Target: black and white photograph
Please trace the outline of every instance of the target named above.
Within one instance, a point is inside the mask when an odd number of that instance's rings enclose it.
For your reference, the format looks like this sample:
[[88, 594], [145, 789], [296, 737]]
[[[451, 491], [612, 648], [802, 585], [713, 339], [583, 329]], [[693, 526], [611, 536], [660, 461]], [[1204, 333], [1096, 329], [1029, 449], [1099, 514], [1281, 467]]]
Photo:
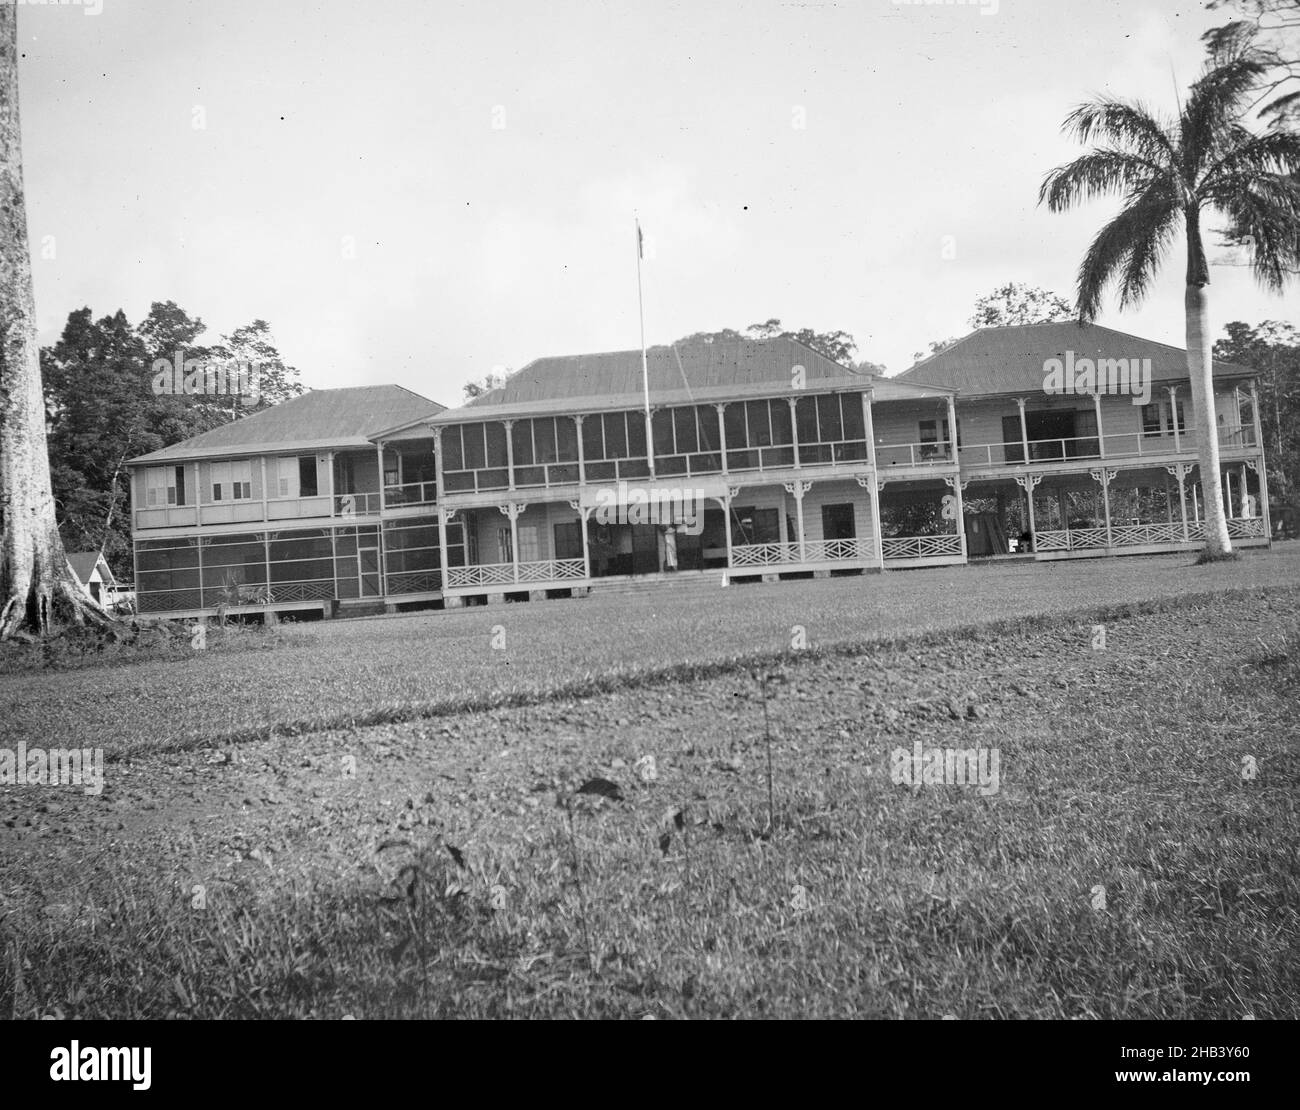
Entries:
[[[216, 1051], [233, 1095], [270, 1038], [286, 1053], [427, 1055], [462, 1022], [498, 1022], [500, 1057], [535, 1022], [745, 1021], [758, 1037], [775, 1023], [870, 1021], [873, 1052], [914, 1054], [916, 1044], [1026, 1046], [995, 1078], [1002, 1092], [1044, 1092], [1036, 1067], [1090, 1099], [1132, 1088], [1257, 1100], [1300, 1011], [1300, 0], [0, 0], [0, 1014], [31, 1048], [5, 1053], [6, 1081], [87, 1097], [191, 1091]], [[652, 1052], [651, 1025], [638, 1038], [602, 1031], [609, 1054]], [[764, 1039], [727, 1048], [764, 1085]], [[914, 1065], [944, 1082], [951, 1047]]]

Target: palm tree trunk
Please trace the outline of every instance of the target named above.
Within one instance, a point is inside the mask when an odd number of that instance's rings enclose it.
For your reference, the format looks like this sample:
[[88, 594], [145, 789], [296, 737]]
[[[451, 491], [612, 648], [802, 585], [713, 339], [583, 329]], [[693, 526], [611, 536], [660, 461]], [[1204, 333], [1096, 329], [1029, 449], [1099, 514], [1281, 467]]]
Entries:
[[0, 639], [24, 635], [23, 629], [43, 635], [55, 624], [55, 601], [66, 602], [69, 615], [80, 624], [89, 615], [103, 618], [102, 609], [79, 592], [72, 578], [57, 527], [50, 477], [45, 411], [34, 317], [34, 298], [23, 185], [16, 40], [16, 4], [0, 2]]
[[1218, 439], [1212, 377], [1211, 335], [1208, 319], [1208, 298], [1205, 285], [1189, 280], [1185, 294], [1187, 359], [1193, 404], [1193, 418], [1197, 434], [1200, 481], [1205, 509], [1205, 552], [1212, 557], [1223, 556], [1232, 551], [1223, 500]]

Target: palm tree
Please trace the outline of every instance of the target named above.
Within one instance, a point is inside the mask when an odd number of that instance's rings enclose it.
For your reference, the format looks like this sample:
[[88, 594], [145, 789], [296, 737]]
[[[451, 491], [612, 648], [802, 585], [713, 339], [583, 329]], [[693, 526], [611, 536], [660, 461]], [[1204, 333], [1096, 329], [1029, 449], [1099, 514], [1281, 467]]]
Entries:
[[1138, 304], [1145, 296], [1180, 228], [1184, 231], [1187, 253], [1185, 302], [1187, 355], [1201, 478], [1207, 517], [1205, 558], [1222, 558], [1232, 553], [1223, 503], [1214, 403], [1207, 287], [1210, 281], [1202, 229], [1209, 213], [1217, 213], [1253, 242], [1252, 268], [1261, 286], [1280, 293], [1300, 256], [1300, 135], [1280, 130], [1257, 136], [1243, 124], [1252, 93], [1268, 69], [1268, 61], [1247, 44], [1212, 58], [1174, 121], [1157, 118], [1142, 105], [1102, 97], [1077, 107], [1067, 118], [1062, 129], [1083, 143], [1098, 142], [1091, 152], [1050, 172], [1042, 183], [1038, 201], [1058, 213], [1096, 196], [1122, 194], [1125, 206], [1095, 237], [1078, 271], [1076, 310], [1082, 323], [1095, 319], [1109, 283], [1118, 283], [1120, 309]]

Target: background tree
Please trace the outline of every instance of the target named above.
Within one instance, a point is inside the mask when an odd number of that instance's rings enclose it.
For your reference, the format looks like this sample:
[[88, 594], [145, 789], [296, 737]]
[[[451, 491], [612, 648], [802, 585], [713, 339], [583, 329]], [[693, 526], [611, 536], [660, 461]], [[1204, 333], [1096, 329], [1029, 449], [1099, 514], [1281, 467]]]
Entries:
[[297, 369], [285, 364], [277, 348], [269, 325], [265, 320], [257, 319], [221, 337], [221, 342], [212, 348], [212, 356], [219, 360], [255, 363], [258, 374], [259, 396], [255, 405], [243, 405], [240, 398], [218, 399], [219, 403], [231, 412], [231, 419], [239, 419], [304, 393]]
[[976, 300], [973, 314], [969, 322], [972, 328], [1026, 325], [1071, 320], [1074, 315], [1074, 308], [1066, 299], [1051, 291], [1017, 282], [1009, 282]]
[[945, 339], [930, 342], [928, 350], [914, 352], [913, 359], [918, 362], [922, 360], [933, 356], [959, 342], [962, 337], [949, 337]]
[[777, 318], [771, 318], [766, 321], [751, 325], [742, 333], [729, 328], [714, 332], [697, 332], [674, 341], [673, 346], [682, 346], [706, 343], [737, 341], [745, 339], [764, 340], [779, 338], [789, 338], [800, 342], [826, 357], [847, 367], [855, 368], [854, 356], [858, 348], [851, 334], [844, 331], [820, 332], [807, 328], [795, 330], [785, 328]]
[[1084, 144], [1096, 140], [1101, 144], [1086, 155], [1051, 171], [1041, 185], [1039, 201], [1058, 213], [1099, 195], [1121, 194], [1123, 209], [1097, 233], [1080, 267], [1077, 294], [1078, 317], [1085, 322], [1095, 319], [1111, 282], [1118, 283], [1121, 310], [1142, 301], [1181, 227], [1187, 247], [1185, 291], [1186, 343], [1200, 475], [1206, 510], [1206, 558], [1222, 557], [1231, 552], [1223, 499], [1213, 390], [1208, 295], [1209, 269], [1202, 238], [1207, 215], [1217, 212], [1253, 240], [1253, 271], [1263, 287], [1280, 293], [1290, 268], [1300, 261], [1300, 137], [1284, 130], [1257, 135], [1243, 123], [1251, 93], [1268, 69], [1268, 63], [1249, 51], [1212, 59], [1204, 75], [1194, 83], [1176, 121], [1162, 121], [1140, 105], [1103, 97], [1080, 106], [1067, 117], [1064, 128]]
[[492, 371], [479, 380], [472, 380], [464, 384], [463, 391], [465, 400], [472, 400], [503, 386], [510, 372], [508, 369], [503, 371]]
[[1201, 37], [1211, 58], [1229, 57], [1252, 47], [1267, 67], [1253, 91], [1260, 118], [1274, 129], [1295, 129], [1300, 120], [1300, 0], [1211, 0], [1206, 8], [1239, 13], [1243, 17], [1208, 31]]
[[1268, 456], [1270, 496], [1280, 502], [1293, 502], [1300, 493], [1300, 329], [1287, 323], [1267, 321], [1253, 327], [1237, 320], [1224, 326], [1227, 336], [1214, 345], [1214, 357], [1252, 368], [1259, 373], [1257, 384], [1264, 443]]
[[71, 313], [58, 344], [42, 351], [42, 373], [47, 412], [51, 478], [59, 530], [69, 550], [101, 550], [116, 573], [126, 572], [130, 564], [130, 532], [118, 507], [125, 497], [125, 461], [162, 444], [147, 434], [151, 404], [142, 389], [146, 347], [121, 311], [95, 322], [88, 307]]
[[57, 526], [48, 455], [46, 420], [35, 320], [34, 299], [22, 168], [16, 35], [16, 4], [0, 4], [0, 515], [0, 639], [49, 633], [63, 620], [105, 619], [102, 609], [79, 592], [72, 577]]
[[200, 318], [193, 317], [171, 300], [164, 302], [153, 302], [149, 312], [136, 329], [145, 347], [140, 389], [150, 404], [150, 426], [160, 439], [156, 447], [171, 445], [231, 421], [232, 405], [217, 398], [213, 403], [201, 396], [155, 395], [152, 389], [152, 365], [160, 359], [173, 363], [179, 354], [182, 364], [188, 360], [208, 361], [216, 356], [211, 348], [197, 342], [208, 329]]

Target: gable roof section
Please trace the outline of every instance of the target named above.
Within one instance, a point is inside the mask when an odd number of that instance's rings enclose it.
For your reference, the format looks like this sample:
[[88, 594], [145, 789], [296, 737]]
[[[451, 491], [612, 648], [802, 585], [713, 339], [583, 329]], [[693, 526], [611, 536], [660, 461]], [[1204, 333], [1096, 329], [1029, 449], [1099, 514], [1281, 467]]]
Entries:
[[87, 583], [98, 566], [101, 570], [101, 578], [105, 583], [110, 585], [114, 584], [115, 580], [106, 562], [98, 551], [67, 553], [66, 558], [69, 566], [79, 583], [83, 585]]
[[313, 390], [265, 410], [155, 452], [130, 460], [132, 465], [228, 456], [371, 445], [371, 437], [385, 428], [430, 418], [446, 408], [398, 385], [375, 385], [334, 389]]
[[[1068, 351], [1077, 358], [1151, 358], [1153, 382], [1173, 384], [1189, 381], [1185, 350], [1101, 326], [1068, 321], [1064, 322], [977, 329], [946, 349], [923, 360], [891, 380], [955, 388], [964, 397], [1041, 391], [1044, 383], [1044, 362], [1052, 357], [1065, 361]], [[1215, 377], [1248, 377], [1254, 373], [1248, 368], [1216, 360], [1214, 364]]]

